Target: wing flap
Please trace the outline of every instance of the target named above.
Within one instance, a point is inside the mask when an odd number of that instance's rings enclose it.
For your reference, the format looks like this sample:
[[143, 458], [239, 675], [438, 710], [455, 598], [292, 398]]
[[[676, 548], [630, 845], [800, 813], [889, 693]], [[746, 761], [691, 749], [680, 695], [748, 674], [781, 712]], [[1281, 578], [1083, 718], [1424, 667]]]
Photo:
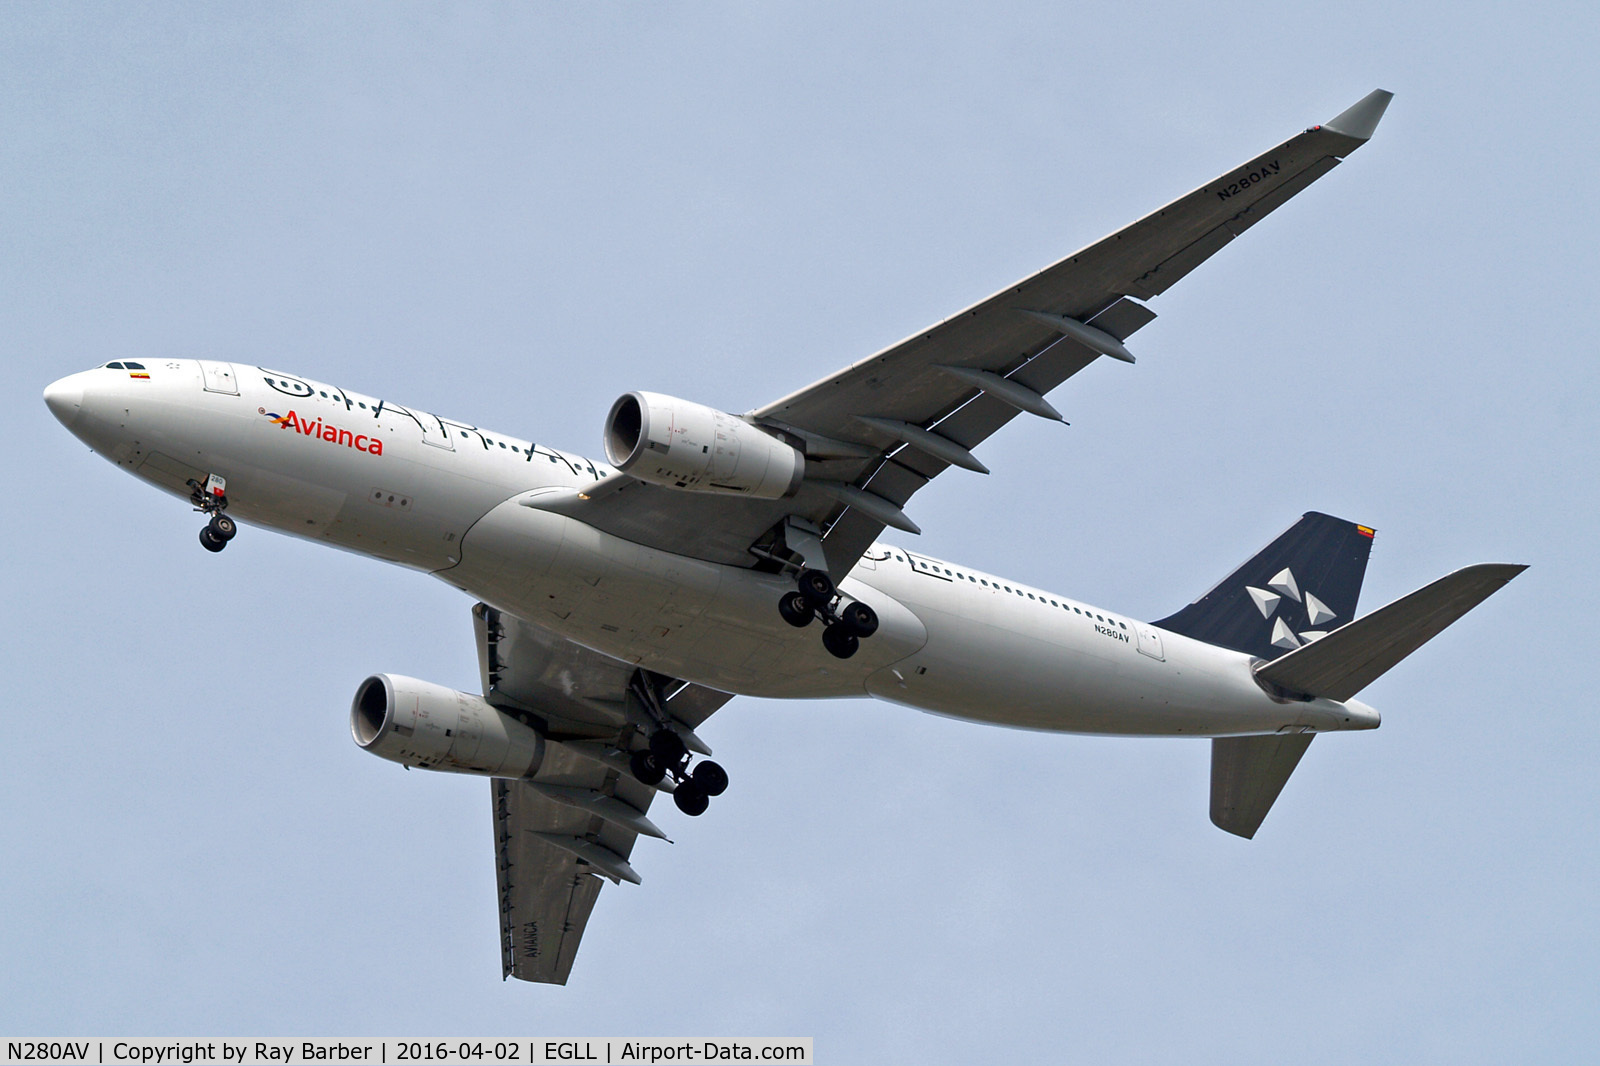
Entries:
[[533, 982], [565, 984], [586, 925], [603, 882], [573, 855], [554, 846], [522, 827], [537, 818], [527, 809], [528, 802], [542, 799], [514, 782], [494, 778], [491, 782], [494, 811], [503, 975]]

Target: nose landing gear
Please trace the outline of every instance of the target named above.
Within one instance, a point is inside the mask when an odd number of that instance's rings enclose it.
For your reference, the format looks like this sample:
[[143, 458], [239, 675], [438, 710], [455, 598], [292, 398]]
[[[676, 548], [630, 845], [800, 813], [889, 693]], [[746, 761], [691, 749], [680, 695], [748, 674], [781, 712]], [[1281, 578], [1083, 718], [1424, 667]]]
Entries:
[[877, 616], [871, 607], [859, 601], [840, 606], [842, 600], [828, 574], [820, 570], [806, 569], [799, 574], [797, 590], [784, 594], [779, 601], [778, 608], [781, 618], [798, 629], [809, 625], [814, 618], [822, 618], [825, 627], [822, 636], [823, 646], [834, 656], [843, 659], [853, 656], [859, 648], [859, 641], [875, 633], [879, 624]]
[[199, 538], [203, 547], [212, 552], [220, 552], [237, 533], [236, 522], [221, 513], [213, 515], [209, 523], [200, 530]]
[[204, 548], [213, 553], [222, 551], [237, 533], [237, 524], [223, 513], [228, 505], [225, 493], [226, 481], [220, 475], [210, 474], [204, 484], [192, 479], [187, 483], [192, 490], [191, 500], [196, 510], [209, 516], [208, 524], [200, 530], [199, 539]]

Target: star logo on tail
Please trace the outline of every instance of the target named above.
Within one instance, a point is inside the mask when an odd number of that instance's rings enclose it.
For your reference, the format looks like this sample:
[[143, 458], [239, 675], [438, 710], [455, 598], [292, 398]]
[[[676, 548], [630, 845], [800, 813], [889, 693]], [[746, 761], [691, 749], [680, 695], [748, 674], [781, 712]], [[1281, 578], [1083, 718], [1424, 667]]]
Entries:
[[1326, 629], [1320, 628], [1338, 616], [1310, 591], [1302, 591], [1292, 571], [1286, 567], [1267, 582], [1267, 589], [1246, 585], [1246, 591], [1264, 619], [1272, 621], [1271, 645], [1287, 650], [1294, 650], [1326, 635]]

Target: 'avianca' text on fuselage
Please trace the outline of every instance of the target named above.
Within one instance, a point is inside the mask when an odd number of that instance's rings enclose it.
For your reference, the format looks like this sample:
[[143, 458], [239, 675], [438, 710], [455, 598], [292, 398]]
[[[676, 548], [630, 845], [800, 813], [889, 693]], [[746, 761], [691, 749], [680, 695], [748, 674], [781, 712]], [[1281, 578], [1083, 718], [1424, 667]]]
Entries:
[[296, 430], [301, 434], [326, 442], [345, 446], [375, 456], [382, 456], [383, 446], [381, 439], [337, 427], [318, 418], [314, 421], [301, 418], [294, 409], [284, 415], [262, 411], [270, 420], [282, 428]]

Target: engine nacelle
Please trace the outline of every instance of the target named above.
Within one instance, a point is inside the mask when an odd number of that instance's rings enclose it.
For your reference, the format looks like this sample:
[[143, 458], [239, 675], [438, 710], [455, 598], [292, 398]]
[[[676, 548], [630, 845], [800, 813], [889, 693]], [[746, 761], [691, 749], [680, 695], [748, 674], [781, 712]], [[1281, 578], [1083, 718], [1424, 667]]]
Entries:
[[408, 677], [382, 674], [370, 677], [358, 688], [351, 710], [351, 732], [359, 747], [405, 766], [509, 778], [529, 777], [537, 772], [544, 756], [545, 740], [539, 732], [490, 705], [483, 698]]
[[760, 428], [730, 414], [677, 398], [648, 392], [630, 392], [615, 402], [607, 419], [604, 444], [608, 460], [620, 470], [640, 480], [682, 490], [777, 499], [794, 493], [804, 476], [804, 456], [800, 451]]

